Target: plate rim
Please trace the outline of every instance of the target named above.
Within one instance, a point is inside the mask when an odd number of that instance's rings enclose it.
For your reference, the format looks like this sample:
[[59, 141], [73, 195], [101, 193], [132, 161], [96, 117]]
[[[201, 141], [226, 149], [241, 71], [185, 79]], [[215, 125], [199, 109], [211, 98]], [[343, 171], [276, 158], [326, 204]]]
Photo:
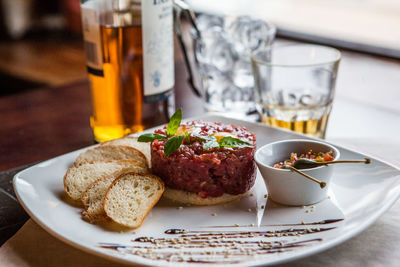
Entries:
[[[45, 222], [38, 218], [22, 199], [20, 192], [18, 190], [18, 180], [22, 179], [21, 175], [33, 168], [37, 167], [42, 164], [46, 164], [46, 162], [55, 161], [59, 158], [64, 157], [67, 155], [77, 153], [78, 151], [87, 149], [99, 145], [95, 144], [66, 153], [40, 162], [20, 171], [14, 175], [12, 183], [14, 191], [20, 204], [28, 214], [30, 218], [52, 236], [65, 243], [75, 248], [90, 254], [102, 257], [112, 261], [131, 265], [136, 264], [140, 266], [160, 266], [171, 265], [171, 263], [162, 264], [162, 262], [154, 262], [147, 264], [143, 262], [133, 261], [127, 259], [113, 254], [104, 253], [99, 249], [74, 241], [48, 227]], [[374, 223], [397, 202], [400, 197], [400, 190], [397, 191], [381, 208], [370, 217], [362, 222], [359, 226], [352, 231], [333, 239], [312, 247], [305, 251], [294, 252], [292, 256], [281, 259], [272, 259], [267, 262], [262, 262], [261, 258], [250, 262], [235, 264], [235, 266], [264, 266], [289, 262], [310, 256], [336, 246], [358, 235]], [[375, 156], [364, 152], [359, 152], [351, 148], [318, 138], [312, 137], [285, 129], [271, 126], [258, 122], [252, 122], [214, 114], [207, 114], [182, 119], [185, 121], [190, 120], [196, 120], [200, 119], [205, 120], [222, 118], [232, 120], [232, 123], [239, 122], [244, 122], [288, 133], [298, 137], [325, 142], [341, 149], [347, 150], [351, 152], [361, 154], [395, 169], [400, 172], [400, 167]], [[148, 132], [161, 126], [161, 125], [143, 131]], [[192, 266], [198, 266], [198, 264], [192, 264]]]

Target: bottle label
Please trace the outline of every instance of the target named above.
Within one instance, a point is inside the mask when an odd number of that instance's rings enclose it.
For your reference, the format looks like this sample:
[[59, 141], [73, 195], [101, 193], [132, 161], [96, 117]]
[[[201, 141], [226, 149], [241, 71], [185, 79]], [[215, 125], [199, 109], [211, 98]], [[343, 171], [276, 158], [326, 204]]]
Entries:
[[173, 46], [173, 27], [172, 4], [172, 0], [142, 0], [142, 34], [143, 56], [144, 90], [145, 103], [155, 102], [166, 99], [171, 95], [174, 84], [174, 69]]
[[87, 69], [88, 73], [99, 76], [104, 76], [103, 71], [103, 63], [101, 47], [100, 30], [99, 19], [98, 12], [96, 6], [96, 1], [92, 1], [83, 1], [81, 5], [82, 23], [85, 50], [86, 52], [86, 59]]

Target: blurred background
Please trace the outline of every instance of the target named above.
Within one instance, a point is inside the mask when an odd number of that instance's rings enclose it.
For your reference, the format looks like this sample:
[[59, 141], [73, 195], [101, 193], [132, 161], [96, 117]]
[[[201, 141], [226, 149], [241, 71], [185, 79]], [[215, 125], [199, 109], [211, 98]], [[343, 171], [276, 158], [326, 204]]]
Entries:
[[1, 83], [0, 90], [1, 95], [15, 93], [34, 88], [58, 86], [79, 80], [86, 79], [85, 57], [81, 33], [80, 0], [0, 0], [0, 79]]
[[[0, 0], [0, 95], [11, 94], [34, 88], [53, 87], [86, 79], [85, 59], [81, 34], [80, 0]], [[239, 0], [186, 0], [197, 12], [218, 13], [235, 15], [244, 14], [263, 18], [278, 26], [278, 37], [327, 44], [339, 47], [381, 55], [391, 58], [400, 58], [400, 1], [395, 0]]]

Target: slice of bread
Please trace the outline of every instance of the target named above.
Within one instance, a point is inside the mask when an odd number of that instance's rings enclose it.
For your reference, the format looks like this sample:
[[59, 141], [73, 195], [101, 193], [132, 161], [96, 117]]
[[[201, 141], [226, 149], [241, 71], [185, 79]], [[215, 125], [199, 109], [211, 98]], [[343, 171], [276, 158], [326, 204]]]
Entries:
[[164, 183], [159, 177], [150, 174], [142, 175], [134, 173], [127, 173], [120, 176], [112, 183], [107, 192], [104, 203], [104, 209], [108, 217], [119, 224], [128, 227], [135, 228], [139, 227], [151, 209], [157, 202], [164, 191]]
[[[98, 180], [89, 185], [85, 192], [82, 195], [81, 199], [86, 209], [82, 213], [84, 218], [91, 222], [102, 220], [107, 217], [104, 208], [104, 200], [108, 189], [114, 180], [124, 173], [116, 172], [111, 175]], [[128, 169], [124, 169], [123, 172], [134, 172], [140, 174], [146, 174], [149, 172], [147, 168], [144, 168], [140, 166], [135, 166]]]
[[108, 141], [101, 144], [102, 145], [119, 145], [132, 147], [137, 149], [143, 153], [147, 159], [148, 166], [150, 166], [151, 162], [151, 156], [150, 143], [140, 142], [139, 142], [137, 137], [123, 137], [125, 138], [121, 138]]
[[86, 162], [90, 162], [98, 160], [136, 160], [141, 162], [147, 165], [147, 160], [145, 156], [142, 152], [135, 148], [127, 146], [123, 146], [105, 145], [103, 146], [101, 145], [94, 148], [89, 149], [82, 153], [77, 157], [75, 161], [75, 165], [79, 165]]
[[200, 206], [215, 205], [222, 204], [233, 201], [242, 197], [246, 195], [248, 192], [241, 194], [237, 195], [233, 195], [224, 193], [222, 196], [216, 197], [212, 197], [202, 198], [196, 193], [173, 189], [167, 187], [165, 191], [163, 196], [171, 200], [185, 204], [195, 205]]
[[147, 168], [144, 164], [138, 161], [134, 160], [112, 160], [108, 161], [96, 161], [92, 162], [84, 163], [80, 165], [69, 168], [67, 172], [64, 177], [64, 188], [68, 196], [74, 200], [80, 200], [84, 191], [85, 191], [90, 184], [99, 179], [112, 175], [113, 173], [122, 171], [126, 169], [132, 168], [134, 166], [139, 166], [143, 168]]

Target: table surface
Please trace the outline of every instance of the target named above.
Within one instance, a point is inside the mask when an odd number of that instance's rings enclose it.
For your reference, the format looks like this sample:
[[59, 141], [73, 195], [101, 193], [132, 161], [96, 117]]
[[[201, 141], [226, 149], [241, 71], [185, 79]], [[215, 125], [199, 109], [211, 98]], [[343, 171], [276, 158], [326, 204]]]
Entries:
[[[27, 216], [18, 204], [11, 186], [12, 175], [19, 169], [9, 170], [23, 165], [30, 164], [90, 145], [94, 144], [93, 137], [89, 124], [90, 108], [89, 84], [85, 80], [75, 83], [58, 87], [40, 89], [7, 96], [0, 98], [0, 172], [0, 198], [0, 206], [8, 208], [1, 209], [0, 220], [0, 242], [4, 242], [8, 238], [27, 220]], [[400, 129], [400, 60], [374, 56], [353, 52], [343, 51], [342, 58], [337, 84], [336, 97], [327, 132], [327, 140], [380, 157], [400, 167], [400, 139], [398, 135]], [[182, 107], [185, 118], [203, 113], [202, 100], [194, 95], [187, 84], [187, 73], [180, 54], [176, 52], [176, 107]], [[284, 44], [288, 41], [280, 40], [277, 45]]]

